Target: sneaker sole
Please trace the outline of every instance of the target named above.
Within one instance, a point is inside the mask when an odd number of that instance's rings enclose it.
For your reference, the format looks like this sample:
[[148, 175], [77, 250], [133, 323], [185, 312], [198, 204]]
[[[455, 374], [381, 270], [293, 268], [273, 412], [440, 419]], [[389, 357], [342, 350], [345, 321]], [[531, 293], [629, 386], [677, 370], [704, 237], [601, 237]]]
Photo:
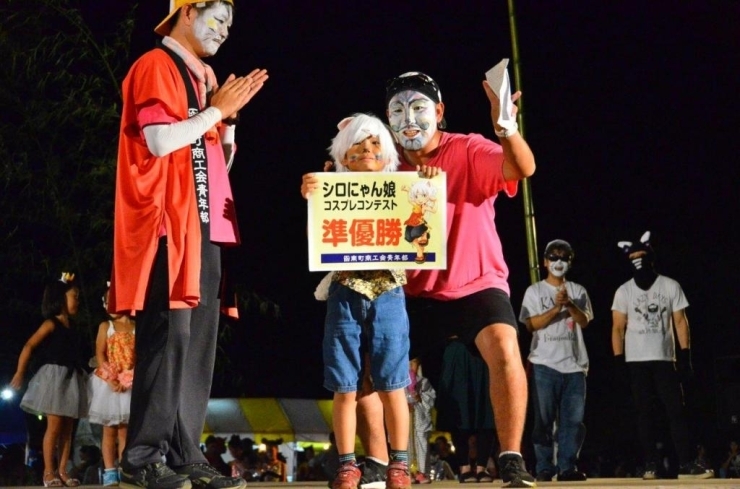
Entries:
[[362, 489], [386, 489], [386, 485], [385, 481], [377, 481], [373, 482], [370, 482], [358, 485]]
[[[125, 489], [139, 489], [146, 488], [146, 486], [141, 486], [137, 484], [120, 481], [118, 487]], [[190, 480], [186, 479], [180, 489], [192, 489], [192, 484]]]
[[678, 475], [678, 479], [709, 479], [714, 478], [714, 474], [712, 473], [705, 473], [703, 474], [695, 474], [697, 475], [689, 474], [680, 474]]
[[507, 488], [530, 488], [537, 487], [536, 482], [525, 481], [518, 478], [511, 481], [504, 483], [502, 487]]

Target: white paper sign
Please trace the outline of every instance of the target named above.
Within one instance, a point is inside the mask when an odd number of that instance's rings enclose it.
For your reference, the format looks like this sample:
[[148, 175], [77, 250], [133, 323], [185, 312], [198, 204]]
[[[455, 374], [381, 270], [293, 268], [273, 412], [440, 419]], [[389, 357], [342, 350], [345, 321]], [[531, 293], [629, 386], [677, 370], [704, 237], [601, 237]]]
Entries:
[[495, 66], [486, 72], [486, 79], [489, 85], [499, 99], [500, 103], [500, 112], [497, 124], [507, 130], [512, 131], [517, 129], [516, 117], [512, 115], [512, 111], [513, 103], [511, 99], [511, 86], [507, 69], [509, 58], [504, 58]]

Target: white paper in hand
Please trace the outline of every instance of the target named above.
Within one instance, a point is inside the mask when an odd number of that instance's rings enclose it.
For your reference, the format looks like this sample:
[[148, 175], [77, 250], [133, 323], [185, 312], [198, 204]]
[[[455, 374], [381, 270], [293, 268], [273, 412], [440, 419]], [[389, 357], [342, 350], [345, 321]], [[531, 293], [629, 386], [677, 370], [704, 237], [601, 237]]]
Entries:
[[512, 115], [511, 87], [507, 67], [509, 60], [508, 58], [504, 58], [495, 66], [486, 72], [486, 78], [487, 82], [499, 99], [500, 103], [500, 111], [497, 123], [506, 130], [513, 131], [517, 129], [516, 117]]

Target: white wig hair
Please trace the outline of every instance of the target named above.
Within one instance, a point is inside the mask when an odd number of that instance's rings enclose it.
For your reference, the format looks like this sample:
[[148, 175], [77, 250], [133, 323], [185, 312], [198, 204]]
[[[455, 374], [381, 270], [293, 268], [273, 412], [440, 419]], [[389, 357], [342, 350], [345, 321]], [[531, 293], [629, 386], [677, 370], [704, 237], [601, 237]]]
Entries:
[[412, 185], [409, 191], [409, 199], [415, 200], [421, 197], [436, 197], [437, 193], [437, 188], [431, 183], [429, 179], [424, 179], [416, 182]]
[[394, 139], [390, 131], [380, 119], [371, 115], [359, 113], [344, 119], [338, 124], [339, 132], [332, 140], [332, 144], [328, 149], [334, 162], [335, 171], [340, 172], [350, 171], [342, 163], [351, 146], [373, 136], [378, 137], [381, 145], [381, 160], [385, 162], [383, 172], [395, 171], [399, 164], [399, 158]]

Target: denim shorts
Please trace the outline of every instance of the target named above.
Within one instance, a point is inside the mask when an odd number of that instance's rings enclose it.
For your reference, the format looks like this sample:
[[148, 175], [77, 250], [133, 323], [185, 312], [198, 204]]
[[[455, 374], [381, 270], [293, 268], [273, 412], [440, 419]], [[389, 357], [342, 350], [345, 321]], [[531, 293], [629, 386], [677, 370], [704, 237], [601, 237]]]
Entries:
[[374, 389], [381, 391], [390, 391], [403, 388], [410, 384], [409, 371], [409, 325], [403, 289], [399, 287], [386, 292], [373, 300], [337, 282], [330, 284], [323, 342], [324, 376], [324, 387], [333, 392], [345, 393], [361, 390], [363, 359], [366, 352], [370, 359], [370, 373]]

